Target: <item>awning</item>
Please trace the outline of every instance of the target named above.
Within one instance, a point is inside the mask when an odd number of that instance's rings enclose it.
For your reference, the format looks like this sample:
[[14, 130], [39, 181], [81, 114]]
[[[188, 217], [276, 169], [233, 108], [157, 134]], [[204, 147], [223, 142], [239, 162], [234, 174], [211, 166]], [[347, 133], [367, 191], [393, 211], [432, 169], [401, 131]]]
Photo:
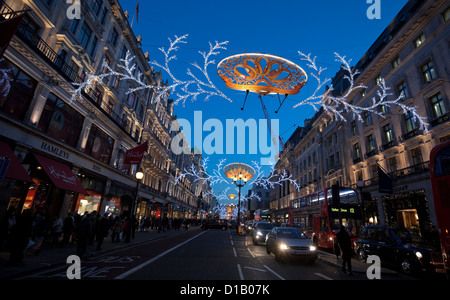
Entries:
[[33, 182], [31, 178], [23, 167], [21, 163], [17, 158], [12, 150], [9, 146], [9, 145], [4, 142], [0, 141], [0, 156], [8, 157], [10, 160], [10, 162], [6, 172], [5, 177], [10, 179], [33, 183], [31, 182]]
[[68, 166], [37, 154], [34, 155], [45, 172], [56, 187], [63, 190], [89, 195], [87, 191], [84, 188]]

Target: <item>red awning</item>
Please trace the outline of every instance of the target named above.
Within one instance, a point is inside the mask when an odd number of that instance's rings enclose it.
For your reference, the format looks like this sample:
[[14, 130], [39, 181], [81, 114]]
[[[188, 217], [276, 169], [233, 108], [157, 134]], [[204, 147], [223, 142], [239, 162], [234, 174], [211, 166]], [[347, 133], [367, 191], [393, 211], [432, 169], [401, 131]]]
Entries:
[[34, 155], [43, 169], [56, 187], [64, 190], [83, 194], [88, 195], [88, 192], [84, 188], [68, 166], [50, 159], [34, 153]]
[[23, 167], [21, 163], [17, 158], [12, 150], [9, 146], [9, 145], [4, 142], [0, 141], [0, 156], [5, 156], [9, 158], [10, 162], [8, 168], [6, 172], [5, 177], [11, 179], [16, 180], [33, 183], [32, 179], [31, 178]]

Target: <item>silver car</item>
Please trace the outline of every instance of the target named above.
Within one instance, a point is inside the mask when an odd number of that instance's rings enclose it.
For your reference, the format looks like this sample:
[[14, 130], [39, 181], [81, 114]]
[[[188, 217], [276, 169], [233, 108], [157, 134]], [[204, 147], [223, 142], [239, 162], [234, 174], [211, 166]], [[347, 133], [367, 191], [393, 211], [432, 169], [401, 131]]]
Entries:
[[253, 245], [257, 245], [261, 243], [265, 243], [267, 234], [274, 228], [274, 224], [265, 222], [256, 222], [252, 231], [252, 235]]
[[267, 235], [266, 244], [266, 250], [268, 254], [273, 253], [277, 261], [287, 258], [293, 257], [304, 258], [310, 263], [314, 263], [318, 256], [317, 247], [306, 234], [297, 228], [283, 227], [276, 227]]

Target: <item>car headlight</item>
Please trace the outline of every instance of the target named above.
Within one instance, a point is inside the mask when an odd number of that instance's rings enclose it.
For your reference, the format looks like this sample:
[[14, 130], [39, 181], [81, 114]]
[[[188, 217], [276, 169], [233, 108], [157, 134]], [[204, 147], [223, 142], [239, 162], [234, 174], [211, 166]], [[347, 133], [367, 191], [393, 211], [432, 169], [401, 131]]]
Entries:
[[318, 248], [314, 245], [310, 245], [309, 248], [310, 251], [316, 251], [317, 249]]
[[285, 244], [284, 243], [280, 244], [280, 249], [285, 250], [289, 249], [287, 248], [289, 247]]
[[417, 251], [418, 252], [415, 252], [416, 257], [419, 259], [421, 259], [423, 256], [421, 252]]
[[258, 231], [257, 232], [256, 234], [259, 236], [262, 236], [263, 235], [262, 232]]

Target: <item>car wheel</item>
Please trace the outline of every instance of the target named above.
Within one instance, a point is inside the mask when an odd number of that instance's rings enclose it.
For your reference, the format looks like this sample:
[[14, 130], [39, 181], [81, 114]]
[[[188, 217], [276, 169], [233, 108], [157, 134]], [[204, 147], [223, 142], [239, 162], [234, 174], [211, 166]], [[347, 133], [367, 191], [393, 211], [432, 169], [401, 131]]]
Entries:
[[271, 251], [270, 251], [268, 246], [266, 243], [266, 250], [267, 254], [269, 254], [270, 256]]
[[365, 263], [367, 258], [366, 257], [364, 250], [361, 248], [360, 248], [357, 250], [358, 258], [360, 261]]
[[279, 262], [281, 262], [283, 258], [282, 257], [281, 252], [280, 254], [279, 250], [276, 250], [274, 254], [275, 256], [275, 260]]
[[404, 260], [403, 260], [400, 266], [402, 273], [409, 275], [411, 275], [413, 272], [411, 263], [406, 259]]

